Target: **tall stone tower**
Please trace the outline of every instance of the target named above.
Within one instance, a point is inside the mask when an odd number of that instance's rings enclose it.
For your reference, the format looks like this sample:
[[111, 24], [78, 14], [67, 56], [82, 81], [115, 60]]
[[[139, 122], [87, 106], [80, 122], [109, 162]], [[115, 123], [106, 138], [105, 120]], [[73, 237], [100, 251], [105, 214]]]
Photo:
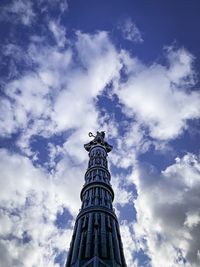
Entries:
[[66, 267], [124, 267], [126, 266], [121, 239], [118, 222], [117, 218], [113, 209], [112, 203], [114, 198], [114, 193], [110, 183], [111, 176], [107, 166], [107, 153], [112, 150], [112, 146], [110, 145], [104, 140], [105, 134], [104, 132], [97, 132], [97, 136], [93, 136], [91, 132], [89, 135], [95, 137], [92, 141], [84, 145], [85, 149], [89, 152], [89, 161], [88, 168], [85, 174], [85, 183], [81, 192], [81, 196], [82, 206], [76, 220], [68, 257]]

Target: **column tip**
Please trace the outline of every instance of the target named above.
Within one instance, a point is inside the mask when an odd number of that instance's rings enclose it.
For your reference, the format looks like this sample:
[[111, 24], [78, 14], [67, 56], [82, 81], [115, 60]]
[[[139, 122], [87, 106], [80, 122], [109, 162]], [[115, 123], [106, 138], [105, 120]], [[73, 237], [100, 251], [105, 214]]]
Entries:
[[111, 151], [113, 147], [110, 145], [104, 140], [105, 136], [105, 131], [100, 131], [102, 132], [97, 131], [96, 136], [91, 132], [88, 133], [89, 137], [94, 137], [94, 139], [88, 143], [84, 145], [84, 149], [85, 147], [86, 151], [90, 151], [90, 149], [94, 146], [99, 144], [105, 147], [106, 151], [109, 152]]

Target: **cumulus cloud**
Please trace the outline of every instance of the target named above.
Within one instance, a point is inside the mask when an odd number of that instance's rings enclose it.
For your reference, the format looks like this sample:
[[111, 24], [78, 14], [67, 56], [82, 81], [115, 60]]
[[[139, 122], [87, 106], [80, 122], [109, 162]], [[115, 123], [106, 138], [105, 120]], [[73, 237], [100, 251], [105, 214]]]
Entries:
[[133, 233], [133, 224], [131, 223], [126, 222], [128, 221], [123, 221], [121, 225], [120, 226], [120, 231], [122, 239], [124, 252], [125, 253], [125, 257], [127, 266], [132, 266], [136, 267], [137, 265], [136, 261], [135, 261], [133, 252], [137, 250], [137, 247], [135, 237]]
[[192, 62], [192, 56], [184, 49], [180, 49], [176, 51], [170, 49], [167, 54], [168, 66], [155, 63], [148, 67], [141, 64], [137, 64], [137, 60], [131, 59], [125, 55], [125, 70], [127, 77], [127, 81], [116, 87], [115, 91], [124, 107], [124, 112], [131, 117], [135, 115], [140, 123], [148, 128], [150, 136], [157, 139], [164, 140], [176, 138], [179, 135], [187, 128], [187, 120], [199, 118], [200, 114], [199, 101], [200, 103], [200, 95], [198, 91], [189, 91], [190, 86], [194, 85], [194, 74]]
[[[165, 267], [172, 266], [189, 266], [198, 267], [200, 262], [199, 255], [200, 246], [198, 233], [200, 229], [199, 211], [200, 167], [199, 159], [194, 154], [187, 154], [182, 158], [177, 158], [175, 163], [167, 168], [160, 174], [154, 168], [150, 167], [141, 166], [136, 169], [130, 178], [136, 183], [138, 192], [138, 197], [135, 203], [137, 214], [137, 223], [134, 227], [136, 236], [151, 259], [153, 267], [161, 266]], [[145, 247], [142, 240], [146, 240]]]
[[[1, 238], [0, 251], [5, 266], [57, 266], [56, 255], [69, 247], [72, 227], [71, 220], [65, 231], [56, 227], [55, 223], [58, 213], [65, 208], [75, 217], [80, 207], [79, 195], [83, 182], [83, 176], [86, 166], [87, 154], [81, 147], [87, 140], [87, 132], [102, 128], [115, 137], [121, 134], [121, 124], [113, 117], [106, 116], [99, 118], [98, 99], [110, 85], [109, 97], [112, 101], [114, 95], [119, 99], [118, 106], [127, 119], [121, 137], [116, 142], [116, 149], [110, 155], [112, 164], [123, 169], [127, 169], [137, 163], [138, 154], [147, 152], [152, 143], [152, 139], [166, 141], [175, 138], [187, 128], [187, 121], [200, 117], [199, 100], [199, 93], [195, 91], [190, 92], [190, 88], [194, 83], [193, 56], [184, 49], [168, 48], [167, 53], [167, 66], [157, 63], [147, 66], [124, 50], [118, 51], [111, 41], [108, 33], [102, 31], [90, 34], [77, 31], [73, 40], [66, 40], [66, 30], [58, 20], [48, 21], [46, 28], [56, 41], [51, 46], [45, 36], [31, 36], [28, 48], [23, 51], [21, 47], [11, 44], [5, 46], [4, 55], [13, 58], [13, 66], [10, 70], [9, 80], [2, 83], [4, 94], [1, 98], [0, 111], [0, 135], [7, 138], [18, 132], [19, 136], [15, 144], [19, 149], [19, 154], [1, 150], [1, 175], [0, 182], [2, 193], [0, 197], [1, 209], [0, 215], [1, 223], [0, 234]], [[153, 267], [164, 266], [161, 257], [165, 258], [166, 265], [179, 258], [178, 267], [187, 258], [189, 263], [198, 265], [198, 241], [195, 234], [199, 229], [199, 212], [197, 206], [198, 171], [199, 163], [195, 157], [187, 155], [168, 168], [160, 175], [149, 175], [142, 169], [138, 169], [140, 180], [134, 173], [134, 181], [137, 185], [139, 197], [135, 203], [138, 214], [138, 224], [134, 227], [131, 223], [124, 222], [121, 227], [127, 261], [130, 266], [137, 266], [137, 262], [133, 260], [133, 251], [142, 248], [152, 259]], [[124, 206], [133, 200], [132, 192], [125, 186], [126, 179], [118, 176], [112, 178], [116, 194], [115, 204]], [[41, 136], [49, 140], [48, 144], [49, 162], [43, 162], [34, 166], [37, 152], [33, 152], [30, 141], [34, 137]], [[27, 4], [31, 11], [25, 10], [25, 1], [17, 1], [11, 9], [14, 15], [19, 17], [19, 22], [29, 26], [35, 18], [32, 5]], [[132, 21], [128, 20], [124, 29], [124, 38], [141, 43], [142, 39], [139, 31]], [[66, 139], [59, 145], [52, 143], [50, 137], [68, 132]], [[47, 12], [44, 1], [40, 1], [42, 13]], [[22, 62], [27, 71], [21, 72], [20, 66]], [[64, 12], [67, 8], [64, 4], [58, 7]], [[131, 245], [135, 238], [140, 241]], [[55, 6], [54, 2], [49, 1], [50, 5]], [[51, 172], [47, 172], [48, 167], [52, 168]], [[59, 161], [54, 160], [60, 155]], [[164, 223], [168, 218], [169, 224]], [[193, 196], [192, 200], [188, 197]]]
[[[6, 98], [2, 99], [1, 112], [1, 135], [5, 136], [13, 133], [23, 128], [27, 128], [20, 143], [24, 149], [27, 141], [33, 134], [48, 135], [71, 128], [88, 129], [93, 129], [97, 128], [97, 122], [98, 118], [95, 103], [95, 99], [109, 82], [111, 81], [113, 77], [118, 75], [120, 64], [118, 56], [114, 47], [110, 42], [107, 34], [104, 32], [92, 36], [78, 32], [77, 35], [77, 40], [74, 45], [77, 52], [77, 58], [82, 64], [75, 65], [72, 59], [75, 53], [70, 47], [61, 52], [57, 47], [44, 46], [33, 41], [30, 45], [26, 55], [37, 67], [35, 71], [29, 71], [24, 75], [13, 80], [4, 86], [4, 91], [6, 95], [11, 101]], [[104, 62], [107, 62], [106, 68]]]
[[[81, 204], [79, 196], [82, 185], [87, 153], [80, 149], [80, 145], [86, 141], [88, 130], [97, 128], [98, 122], [98, 114], [96, 107], [95, 98], [118, 72], [120, 65], [119, 59], [114, 47], [110, 42], [107, 34], [103, 32], [92, 36], [78, 32], [76, 41], [74, 45], [77, 54], [77, 58], [82, 64], [77, 66], [72, 60], [75, 51], [69, 48], [61, 52], [58, 47], [42, 45], [44, 40], [33, 38], [25, 56], [37, 67], [33, 70], [27, 68], [27, 72], [23, 75], [16, 77], [9, 82], [4, 84], [4, 96], [1, 100], [1, 137], [7, 137], [20, 131], [20, 137], [16, 143], [22, 152], [23, 156], [18, 154], [10, 154], [5, 150], [1, 150], [1, 188], [2, 192], [0, 201], [2, 209], [1, 216], [1, 246], [4, 253], [4, 266], [14, 265], [19, 266], [56, 266], [56, 255], [67, 249], [71, 238], [71, 226], [64, 231], [57, 229], [55, 224], [57, 213], [66, 208], [73, 216], [77, 214]], [[32, 136], [39, 136], [49, 137], [59, 132], [74, 129], [64, 143], [59, 147], [49, 142], [50, 161], [49, 165], [55, 169], [50, 173], [40, 167], [34, 167], [30, 159], [23, 154], [30, 156], [34, 154], [31, 150], [30, 140]], [[63, 155], [57, 164], [52, 164], [59, 153]], [[18, 51], [17, 47], [8, 50], [11, 57], [13, 51]], [[107, 62], [106, 69], [103, 63]], [[73, 190], [70, 189], [73, 183]], [[93, 54], [93, 60], [90, 59]]]
[[[72, 233], [72, 227], [71, 223], [67, 225], [65, 230], [57, 228], [55, 223], [58, 211], [62, 213], [64, 208], [68, 208], [72, 215], [77, 214], [80, 205], [79, 194], [82, 183], [82, 168], [75, 168], [72, 172], [73, 166], [67, 165], [71, 163], [65, 161], [59, 163], [58, 171], [53, 175], [47, 174], [48, 173], [40, 168], [34, 167], [31, 161], [26, 157], [15, 154], [11, 154], [7, 151], [2, 149], [0, 152], [1, 160], [0, 166], [1, 170], [1, 174], [0, 183], [1, 187], [0, 206], [0, 216], [1, 222], [0, 233], [1, 241], [0, 245], [4, 255], [1, 259], [1, 264], [6, 267], [13, 266], [42, 266], [46, 265], [55, 267], [59, 265], [54, 262], [56, 257], [59, 253], [63, 252], [68, 248]], [[76, 193], [71, 191], [71, 182], [76, 186]]]
[[124, 128], [125, 132], [121, 137], [116, 139], [116, 148], [112, 153], [110, 156], [110, 159], [114, 165], [124, 169], [126, 169], [130, 167], [135, 165], [137, 162], [137, 157], [138, 155], [146, 152], [153, 143], [152, 141], [145, 137], [145, 131], [139, 122], [134, 121], [133, 123], [130, 122], [125, 129]]

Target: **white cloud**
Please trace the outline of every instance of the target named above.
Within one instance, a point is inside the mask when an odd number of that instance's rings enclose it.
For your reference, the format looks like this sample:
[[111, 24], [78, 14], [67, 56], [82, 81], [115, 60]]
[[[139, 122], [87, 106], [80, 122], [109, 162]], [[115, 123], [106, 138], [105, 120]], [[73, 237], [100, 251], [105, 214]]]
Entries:
[[133, 234], [133, 224], [131, 223], [126, 222], [128, 221], [123, 221], [121, 225], [120, 226], [120, 230], [123, 246], [126, 262], [127, 266], [136, 267], [136, 262], [134, 258], [133, 252], [137, 250], [136, 242], [135, 238]]
[[126, 19], [124, 23], [121, 25], [120, 25], [119, 29], [121, 29], [123, 37], [123, 38], [132, 42], [140, 43], [143, 42], [143, 39], [140, 31], [135, 24], [129, 17], [128, 19]]
[[[66, 230], [58, 229], [55, 223], [57, 213], [62, 211], [65, 206], [73, 214], [77, 214], [80, 205], [79, 194], [82, 184], [82, 175], [80, 168], [67, 165], [71, 163], [65, 161], [58, 163], [61, 165], [53, 176], [48, 174], [41, 169], [34, 167], [29, 159], [23, 156], [8, 153], [5, 149], [0, 151], [1, 161], [0, 165], [1, 170], [0, 183], [1, 188], [0, 203], [0, 216], [1, 224], [0, 228], [1, 250], [5, 252], [1, 258], [1, 264], [6, 267], [12, 266], [21, 266], [31, 267], [36, 265], [41, 267], [45, 265], [55, 267], [60, 265], [53, 263], [56, 256], [55, 249], [57, 253], [65, 251], [68, 248], [72, 233], [72, 225], [66, 225]], [[70, 188], [72, 183], [75, 185], [76, 192]]]
[[12, 20], [12, 22], [17, 23], [21, 23], [26, 26], [30, 26], [34, 20], [36, 15], [35, 14], [31, 1], [19, 0], [15, 1], [12, 1], [12, 3], [6, 6], [2, 9], [2, 19], [8, 20]]
[[[98, 33], [92, 36], [78, 32], [77, 39], [73, 45], [76, 47], [77, 59], [83, 63], [78, 65], [73, 61], [74, 51], [69, 47], [62, 52], [56, 47], [50, 47], [34, 41], [31, 44], [26, 55], [37, 67], [34, 71], [30, 71], [5, 85], [4, 91], [11, 101], [3, 100], [5, 104], [1, 106], [1, 121], [2, 127], [1, 135], [11, 134], [21, 129], [26, 129], [18, 142], [18, 144], [30, 154], [28, 150], [28, 143], [31, 136], [39, 134], [45, 136], [49, 136], [61, 131], [73, 128], [76, 128], [79, 133], [98, 128], [98, 113], [96, 106], [95, 99], [103, 90], [106, 85], [115, 77], [119, 75], [119, 70], [121, 65], [119, 57], [114, 47], [110, 42], [107, 33], [104, 32]], [[3, 120], [7, 117], [7, 121]]]
[[67, 0], [53, 0], [55, 1], [49, 0], [39, 0], [37, 4], [38, 4], [42, 12], [43, 13], [47, 13], [47, 15], [50, 9], [51, 11], [51, 9], [55, 11], [56, 9], [58, 10], [58, 14], [60, 18], [68, 9], [68, 5]]
[[54, 21], [50, 21], [49, 24], [49, 28], [51, 32], [52, 32], [58, 46], [58, 47], [62, 47], [61, 48], [65, 46], [67, 40], [66, 39], [66, 31], [64, 27], [59, 24], [59, 23]]
[[122, 207], [128, 203], [132, 203], [133, 197], [132, 191], [129, 191], [124, 187], [125, 179], [124, 179], [120, 176], [116, 176], [112, 176], [112, 183], [113, 189], [115, 193], [114, 205], [120, 204], [119, 205], [123, 206]]
[[200, 211], [190, 211], [187, 213], [187, 217], [184, 224], [190, 228], [191, 228], [198, 225], [200, 222]]
[[145, 249], [152, 261], [152, 267], [163, 266], [163, 267], [176, 266], [191, 266], [195, 267], [199, 266], [199, 255], [200, 246], [198, 233], [200, 229], [199, 211], [200, 170], [200, 166], [198, 158], [191, 154], [187, 154], [182, 158], [178, 158], [175, 164], [169, 166], [160, 176], [152, 167], [145, 170], [144, 166], [134, 170], [131, 179], [136, 183], [138, 192], [138, 197], [135, 203], [137, 214], [137, 223], [134, 227], [136, 238], [146, 240], [146, 245]]
[[[1, 195], [0, 203], [6, 205], [6, 213], [1, 216], [2, 224], [1, 237], [13, 234], [12, 240], [1, 241], [2, 249], [6, 250], [4, 262], [5, 266], [11, 264], [18, 266], [58, 266], [52, 262], [56, 256], [54, 249], [64, 250], [68, 248], [71, 237], [71, 228], [63, 232], [57, 229], [54, 223], [58, 211], [65, 207], [75, 216], [78, 212], [80, 205], [79, 195], [83, 182], [83, 176], [87, 154], [84, 149], [80, 150], [80, 144], [87, 142], [87, 134], [89, 130], [94, 130], [98, 128], [98, 113], [96, 109], [95, 98], [118, 73], [120, 66], [119, 58], [106, 33], [98, 33], [93, 36], [77, 33], [77, 40], [75, 44], [82, 67], [76, 66], [72, 60], [73, 51], [69, 48], [62, 52], [55, 47], [43, 46], [42, 42], [34, 39], [28, 50], [28, 56], [37, 66], [36, 71], [30, 71], [7, 84], [5, 88], [5, 93], [9, 98], [2, 99], [5, 104], [5, 110], [2, 105], [1, 119], [2, 127], [1, 134], [5, 136], [23, 129], [22, 135], [17, 143], [23, 152], [30, 156], [32, 152], [29, 143], [31, 136], [36, 135], [50, 136], [57, 132], [68, 129], [77, 128], [69, 136], [64, 144], [60, 147], [49, 144], [50, 150], [51, 166], [54, 159], [60, 152], [64, 158], [54, 165], [54, 170], [48, 179], [46, 173], [39, 169], [34, 167], [29, 159], [18, 155], [9, 155], [6, 151], [2, 151], [2, 166], [1, 189], [6, 193]], [[22, 242], [24, 232], [32, 239], [26, 244]], [[20, 216], [11, 215], [13, 209], [21, 210]], [[15, 184], [15, 172], [20, 180]], [[104, 61], [108, 62], [105, 67]], [[4, 179], [8, 181], [4, 184]], [[90, 59], [93, 54], [93, 60]], [[71, 186], [73, 183], [73, 191]]]
[[[58, 266], [52, 262], [56, 255], [52, 248], [57, 248], [61, 251], [68, 247], [71, 239], [71, 227], [64, 232], [58, 230], [54, 224], [57, 212], [66, 207], [72, 215], [77, 214], [80, 204], [79, 195], [83, 182], [83, 175], [86, 167], [87, 153], [80, 147], [88, 140], [87, 135], [88, 131], [94, 131], [102, 126], [115, 136], [119, 135], [121, 125], [112, 118], [106, 122], [106, 118], [99, 118], [99, 111], [96, 105], [96, 99], [103, 91], [105, 87], [113, 82], [114, 92], [121, 102], [119, 106], [127, 117], [134, 118], [134, 122], [125, 125], [123, 137], [117, 141], [117, 148], [110, 155], [113, 164], [122, 168], [127, 168], [137, 162], [137, 155], [148, 150], [152, 143], [146, 136], [146, 129], [149, 129], [149, 136], [159, 140], [167, 140], [177, 137], [187, 126], [187, 120], [200, 117], [199, 100], [199, 92], [189, 92], [190, 86], [194, 84], [193, 57], [184, 49], [175, 50], [169, 49], [167, 53], [168, 67], [155, 63], [148, 67], [137, 58], [133, 58], [125, 51], [117, 51], [106, 32], [99, 32], [92, 35], [77, 31], [75, 41], [66, 43], [65, 29], [58, 23], [54, 21], [49, 23], [49, 28], [57, 42], [57, 46], [50, 46], [44, 37], [33, 36], [28, 50], [23, 55], [16, 45], [8, 46], [7, 53], [10, 57], [18, 52], [16, 56], [15, 69], [17, 69], [18, 60], [24, 60], [28, 66], [26, 73], [16, 77], [4, 86], [6, 98], [2, 97], [0, 117], [1, 122], [0, 135], [7, 136], [20, 131], [21, 136], [16, 143], [25, 154], [34, 156], [30, 146], [30, 137], [37, 135], [48, 137], [63, 131], [72, 130], [64, 143], [58, 146], [49, 142], [50, 161], [46, 165], [55, 168], [48, 178], [46, 171], [34, 166], [29, 159], [23, 156], [8, 154], [5, 150], [1, 150], [1, 190], [0, 203], [6, 207], [6, 211], [0, 213], [2, 223], [0, 228], [2, 240], [0, 244], [5, 266]], [[198, 167], [196, 158], [189, 164], [190, 155], [165, 170], [161, 176], [150, 176], [148, 180], [136, 179], [139, 195], [136, 205], [138, 213], [138, 224], [134, 229], [140, 242], [138, 247], [149, 253], [155, 267], [160, 266], [164, 267], [160, 258], [164, 257], [167, 267], [178, 255], [171, 243], [180, 248], [190, 261], [198, 256], [193, 257], [191, 251], [197, 252], [198, 241], [195, 234], [199, 226], [199, 211], [189, 209], [196, 200], [189, 197], [198, 195], [194, 189], [198, 187], [198, 173], [193, 169]], [[133, 262], [132, 253], [136, 246], [131, 247], [133, 236], [132, 224], [122, 226], [122, 235], [124, 239], [127, 262], [130, 266], [137, 263]], [[132, 194], [125, 189], [118, 176], [113, 181], [116, 192], [116, 203], [122, 206], [132, 199]], [[142, 41], [141, 34], [130, 21], [126, 30], [126, 38], [135, 41]], [[25, 232], [31, 237], [31, 241], [25, 244], [21, 241]], [[62, 159], [56, 164], [54, 160], [57, 155], [62, 155]], [[148, 241], [147, 245], [140, 240], [141, 236]], [[162, 178], [158, 185], [154, 178]], [[10, 232], [14, 235], [11, 239], [7, 238]], [[11, 212], [20, 210], [20, 215]], [[35, 68], [30, 70], [31, 63]], [[170, 204], [172, 209], [165, 208]], [[166, 225], [169, 216], [171, 221]], [[125, 77], [120, 73], [123, 69]], [[127, 81], [122, 83], [121, 77]], [[33, 16], [27, 23], [31, 23]], [[154, 201], [156, 195], [158, 202]]]
[[[126, 82], [120, 84], [114, 89], [124, 107], [124, 112], [131, 117], [135, 115], [138, 122], [148, 127], [150, 136], [157, 139], [164, 140], [175, 138], [183, 132], [183, 130], [187, 128], [187, 120], [198, 118], [200, 117], [200, 95], [198, 91], [191, 92], [188, 90], [194, 83], [193, 77], [194, 73], [192, 66], [192, 57], [184, 48], [176, 51], [172, 50], [168, 51], [169, 68], [157, 63], [155, 63], [149, 67], [139, 64], [137, 66], [135, 59], [127, 59], [127, 55], [125, 55], [125, 63], [128, 62], [125, 68], [128, 77]], [[131, 66], [136, 66], [132, 69], [130, 69]]]
[[[189, 85], [194, 83], [194, 75], [193, 64], [194, 58], [192, 55], [182, 48], [183, 49], [176, 50], [175, 51], [173, 47], [168, 47], [166, 48], [167, 54], [167, 58], [169, 63], [169, 67], [167, 75], [172, 83], [175, 83], [179, 85], [183, 85], [184, 88], [187, 83]], [[183, 84], [180, 83], [183, 82]]]
[[[47, 1], [41, 0], [35, 1], [34, 3], [30, 0], [13, 0], [9, 2], [11, 3], [4, 4], [4, 8], [3, 6], [1, 9], [0, 15], [1, 14], [0, 20], [8, 21], [12, 23], [13, 24], [20, 24], [24, 26], [31, 27], [38, 19], [38, 13], [47, 21], [49, 21], [49, 13], [53, 10], [57, 10], [57, 18], [60, 19], [63, 14], [68, 10], [68, 5], [66, 0], [45, 0]], [[60, 36], [61, 37], [64, 33], [63, 27], [60, 26], [60, 29], [55, 25], [50, 26], [55, 35], [56, 39]]]
[[116, 166], [126, 169], [135, 165], [137, 161], [137, 155], [146, 152], [149, 148], [152, 143], [153, 142], [149, 140], [145, 137], [145, 133], [141, 126], [138, 122], [133, 122], [135, 123], [129, 123], [125, 128], [125, 132], [123, 136], [124, 137], [117, 138], [116, 141], [117, 141], [116, 148], [112, 153], [110, 156], [112, 163]]
[[[187, 126], [187, 120], [198, 118], [200, 114], [199, 105], [199, 92], [189, 92], [188, 88], [195, 83], [193, 79], [194, 73], [192, 67], [193, 57], [183, 49], [177, 50], [169, 49], [167, 56], [169, 63], [168, 68], [157, 63], [148, 68], [137, 59], [133, 58], [123, 50], [119, 55], [110, 41], [106, 32], [102, 32], [92, 35], [77, 32], [77, 39], [74, 44], [78, 65], [74, 61], [75, 51], [70, 46], [61, 52], [58, 47], [47, 46], [40, 42], [32, 42], [26, 55], [26, 62], [32, 62], [39, 67], [33, 72], [29, 72], [20, 78], [14, 80], [6, 85], [5, 91], [12, 100], [12, 105], [6, 100], [2, 106], [2, 125], [4, 122], [4, 117], [8, 117], [6, 127], [2, 126], [2, 135], [9, 134], [27, 126], [32, 121], [21, 143], [25, 142], [34, 134], [41, 134], [45, 135], [73, 128], [80, 129], [98, 128], [99, 121], [95, 102], [96, 98], [110, 82], [114, 82], [114, 91], [123, 105], [122, 110], [130, 117], [136, 116], [138, 131], [134, 125], [127, 129], [126, 140], [131, 140], [133, 146], [138, 148], [138, 142], [143, 143], [143, 149], [148, 149], [148, 142], [144, 144], [144, 133], [143, 126], [148, 127], [151, 136], [160, 140], [166, 140], [177, 137]], [[134, 127], [136, 132], [143, 135], [140, 141], [133, 141], [130, 132]], [[127, 77], [127, 82], [120, 82], [119, 78], [122, 65]], [[4, 105], [9, 105], [7, 115], [3, 109]], [[129, 166], [132, 155], [129, 162], [120, 162], [125, 166]], [[12, 48], [11, 52], [17, 50]], [[15, 109], [15, 117], [13, 115]]]

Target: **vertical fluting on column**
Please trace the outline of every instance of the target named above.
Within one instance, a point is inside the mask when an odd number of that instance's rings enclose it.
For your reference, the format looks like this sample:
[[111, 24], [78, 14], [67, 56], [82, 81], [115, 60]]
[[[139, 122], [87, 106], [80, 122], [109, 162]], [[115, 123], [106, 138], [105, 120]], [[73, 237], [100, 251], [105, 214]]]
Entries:
[[93, 213], [90, 213], [89, 216], [88, 225], [87, 234], [86, 241], [86, 245], [85, 258], [89, 258], [91, 256], [92, 248], [92, 241], [93, 229], [92, 225], [93, 227]]
[[85, 229], [87, 220], [87, 216], [84, 216], [83, 218], [82, 231], [81, 235], [80, 246], [79, 250], [78, 259], [81, 260], [82, 258], [83, 253], [84, 249], [84, 245], [85, 233]]
[[99, 228], [98, 230], [99, 226], [98, 219], [98, 213], [95, 213], [95, 217], [94, 228], [94, 255], [97, 256], [99, 255], [99, 245], [98, 232]]
[[72, 237], [72, 239], [70, 244], [69, 253], [68, 251], [68, 256], [66, 264], [66, 266], [71, 266], [71, 259], [73, 251], [74, 245], [73, 247], [74, 241], [74, 240], [76, 232], [76, 226], [75, 224], [74, 231]]
[[105, 258], [107, 257], [107, 251], [106, 236], [106, 229], [105, 214], [103, 213], [101, 213], [101, 245], [102, 257]]
[[112, 219], [112, 224], [113, 236], [114, 246], [115, 258], [118, 264], [119, 262], [120, 266], [122, 264], [121, 259], [121, 255], [120, 250], [119, 241], [116, 228], [116, 223], [114, 219]]
[[88, 168], [85, 175], [85, 183], [81, 192], [81, 200], [82, 202], [81, 209], [77, 217], [67, 262], [65, 267], [76, 267], [87, 266], [87, 265], [96, 267], [103, 266], [102, 263], [107, 264], [104, 266], [121, 267], [126, 267], [125, 258], [124, 260], [123, 250], [117, 218], [114, 212], [112, 204], [114, 197], [114, 193], [110, 183], [111, 177], [108, 167], [107, 160], [107, 155], [113, 148], [104, 140], [105, 132], [97, 132], [97, 134], [92, 141], [85, 145], [84, 146], [89, 153], [89, 157]]
[[110, 220], [111, 220], [109, 216], [107, 216], [108, 229], [109, 239], [109, 252], [111, 260], [112, 261], [114, 260], [114, 256], [113, 243], [112, 233], [111, 229], [112, 229]]
[[126, 265], [126, 263], [123, 251], [123, 246], [120, 234], [120, 231], [118, 223], [116, 223], [117, 228], [118, 232], [120, 246], [121, 254], [122, 262], [123, 264], [121, 265]]
[[78, 255], [79, 247], [80, 240], [81, 234], [81, 220], [78, 220], [78, 224], [77, 231], [75, 236], [74, 247], [72, 255], [72, 261], [71, 259], [72, 265], [76, 260]]

